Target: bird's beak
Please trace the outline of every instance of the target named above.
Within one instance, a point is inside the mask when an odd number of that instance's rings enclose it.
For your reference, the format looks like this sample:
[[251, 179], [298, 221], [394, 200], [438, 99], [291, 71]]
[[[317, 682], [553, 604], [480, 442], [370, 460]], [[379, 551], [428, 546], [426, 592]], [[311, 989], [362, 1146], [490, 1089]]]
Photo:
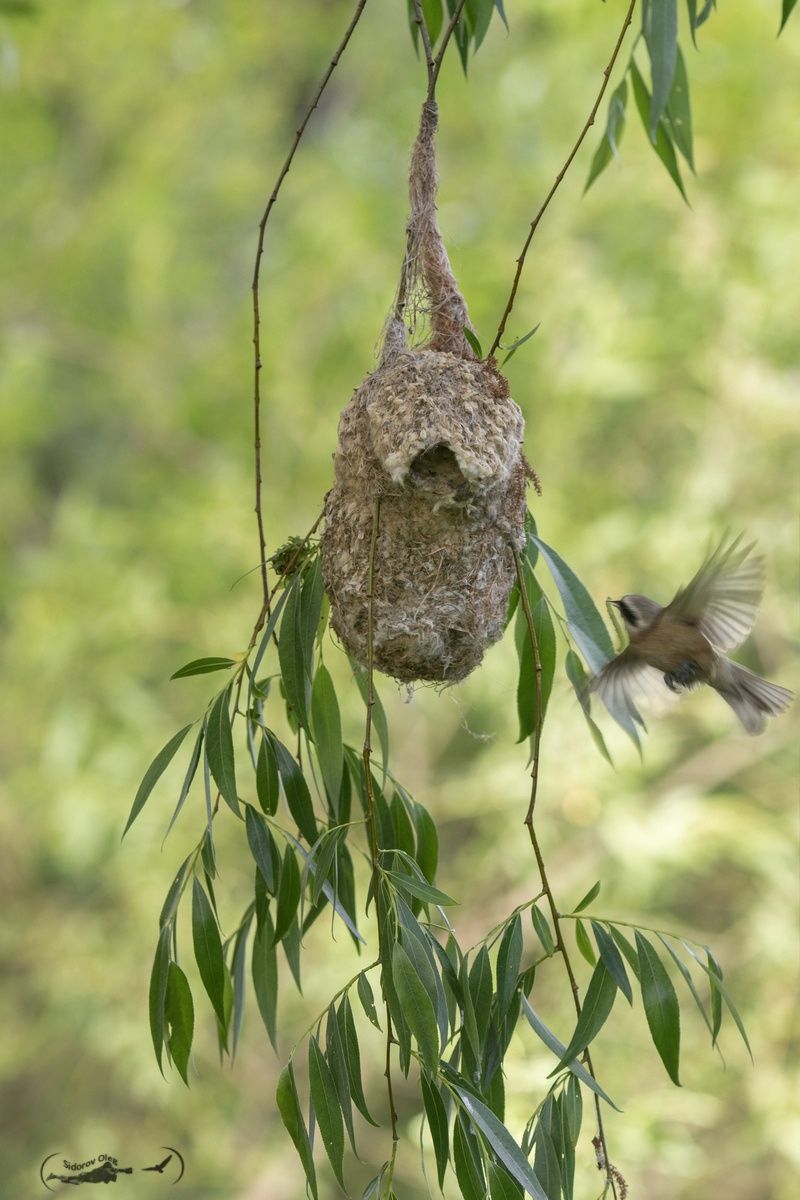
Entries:
[[621, 604], [621, 601], [616, 599], [608, 598], [607, 603], [619, 608]]

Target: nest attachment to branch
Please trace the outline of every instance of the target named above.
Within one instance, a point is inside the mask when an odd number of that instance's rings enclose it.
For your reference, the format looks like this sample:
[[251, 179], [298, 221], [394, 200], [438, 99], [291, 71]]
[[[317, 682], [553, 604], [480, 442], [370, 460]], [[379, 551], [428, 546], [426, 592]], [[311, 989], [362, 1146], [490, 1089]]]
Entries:
[[[376, 499], [381, 503], [373, 566], [373, 655], [375, 667], [399, 680], [453, 682], [462, 679], [479, 664], [487, 647], [501, 636], [515, 570], [511, 544], [524, 545], [525, 490], [529, 469], [522, 455], [523, 418], [493, 360], [478, 361], [463, 333], [470, 323], [436, 222], [435, 102], [425, 104], [410, 169], [411, 214], [407, 230], [407, 246], [394, 313], [386, 328], [381, 365], [356, 391], [341, 416], [335, 460], [335, 483], [327, 498], [321, 561], [335, 630], [349, 653], [364, 665], [368, 656], [370, 553]], [[424, 345], [408, 346], [405, 317], [413, 330], [423, 318], [431, 330]]]

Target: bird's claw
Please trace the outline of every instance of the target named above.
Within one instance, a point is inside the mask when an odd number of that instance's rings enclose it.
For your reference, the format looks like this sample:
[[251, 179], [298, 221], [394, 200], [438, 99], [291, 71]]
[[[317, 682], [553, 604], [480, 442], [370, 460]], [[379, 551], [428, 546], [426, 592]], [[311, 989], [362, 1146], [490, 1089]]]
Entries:
[[696, 663], [688, 660], [681, 663], [672, 671], [664, 674], [664, 682], [673, 693], [677, 693], [682, 689], [691, 688], [699, 679], [699, 670]]

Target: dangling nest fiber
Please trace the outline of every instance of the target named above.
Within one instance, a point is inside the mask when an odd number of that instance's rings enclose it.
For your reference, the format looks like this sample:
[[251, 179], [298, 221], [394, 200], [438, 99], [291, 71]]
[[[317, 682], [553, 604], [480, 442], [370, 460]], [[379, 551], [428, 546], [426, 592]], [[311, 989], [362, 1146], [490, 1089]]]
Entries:
[[[348, 652], [363, 664], [367, 662], [370, 560], [374, 513], [379, 500], [379, 521], [374, 557], [373, 648], [374, 666], [399, 680], [452, 682], [462, 679], [479, 664], [487, 647], [500, 637], [515, 572], [511, 543], [524, 545], [525, 487], [530, 471], [522, 455], [523, 417], [493, 359], [478, 362], [463, 332], [470, 322], [436, 222], [435, 197], [438, 181], [434, 145], [438, 108], [430, 101], [424, 107], [410, 167], [411, 212], [407, 232], [407, 247], [395, 310], [387, 326], [380, 365], [355, 392], [341, 416], [335, 461], [335, 482], [326, 502], [322, 563], [334, 628]], [[404, 314], [414, 326], [419, 316], [428, 318], [431, 333], [425, 345], [408, 347]]]

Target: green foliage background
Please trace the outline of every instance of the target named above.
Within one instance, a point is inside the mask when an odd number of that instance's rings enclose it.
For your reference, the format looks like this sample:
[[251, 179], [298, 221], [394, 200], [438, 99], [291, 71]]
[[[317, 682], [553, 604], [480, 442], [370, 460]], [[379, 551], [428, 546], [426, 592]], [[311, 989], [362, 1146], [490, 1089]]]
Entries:
[[[242, 651], [259, 606], [257, 574], [228, 589], [257, 559], [252, 503], [250, 278], [257, 220], [304, 105], [344, 26], [349, 4], [308, 0], [282, 5], [232, 0], [86, 0], [81, 4], [0, 5], [1, 185], [5, 267], [0, 289], [2, 631], [0, 869], [3, 892], [2, 1104], [6, 1144], [4, 1178], [15, 1195], [37, 1195], [37, 1164], [49, 1152], [147, 1162], [164, 1141], [184, 1150], [192, 1196], [299, 1197], [301, 1168], [274, 1112], [275, 1059], [251, 1002], [236, 1068], [220, 1071], [208, 1015], [196, 1041], [192, 1087], [158, 1076], [147, 1032], [146, 992], [159, 904], [200, 818], [185, 812], [162, 854], [159, 847], [182, 768], [178, 760], [122, 848], [118, 839], [142, 770], [171, 730], [194, 718], [209, 694], [207, 680], [165, 681], [189, 657]], [[541, 530], [591, 585], [596, 599], [638, 589], [665, 599], [696, 567], [710, 535], [744, 527], [769, 554], [769, 582], [760, 624], [743, 657], [753, 666], [797, 687], [790, 637], [797, 634], [797, 313], [800, 308], [796, 81], [800, 72], [800, 36], [791, 22], [778, 42], [776, 4], [723, 5], [690, 50], [698, 173], [686, 208], [631, 117], [622, 159], [580, 200], [592, 149], [587, 147], [538, 233], [507, 340], [542, 325], [508, 367], [514, 395], [526, 412], [528, 452], [546, 488], [533, 507]], [[636, 1195], [653, 1200], [789, 1200], [800, 1161], [792, 1078], [797, 1058], [797, 716], [777, 720], [761, 739], [746, 740], [715, 696], [697, 696], [647, 738], [644, 766], [612, 727], [615, 774], [593, 749], [564, 679], [554, 690], [544, 741], [537, 819], [554, 889], [565, 910], [601, 877], [597, 913], [685, 931], [712, 942], [751, 1034], [755, 1067], [730, 1031], [722, 1042], [728, 1069], [709, 1054], [698, 1016], [685, 1007], [683, 1089], [673, 1089], [650, 1044], [640, 1006], [626, 1021], [616, 1010], [594, 1053], [599, 1077], [626, 1111], [607, 1120], [612, 1155]], [[405, 5], [375, 0], [312, 124], [268, 232], [264, 293], [266, 518], [272, 547], [311, 526], [329, 483], [338, 412], [368, 370], [402, 257], [406, 162], [425, 82], [407, 33]], [[465, 82], [453, 53], [442, 74], [440, 222], [483, 345], [492, 338], [526, 226], [588, 112], [623, 9], [582, 0], [512, 0], [510, 38], [496, 20]], [[458, 690], [405, 694], [380, 683], [393, 725], [393, 766], [441, 824], [440, 886], [464, 901], [454, 920], [467, 945], [539, 888], [522, 821], [529, 791], [522, 748], [514, 746], [514, 652], [508, 638]], [[284, 1050], [357, 966], [343, 936], [333, 950], [323, 921], [310, 932], [304, 1000], [283, 988]], [[509, 1113], [524, 1112], [552, 1064], [524, 1033], [513, 1047]], [[416, 1122], [402, 1093], [398, 1192], [418, 1200]], [[548, 1024], [567, 1037], [572, 1023], [558, 967], [540, 980]], [[219, 890], [245, 895], [252, 868], [230, 828]], [[579, 1191], [597, 1189], [587, 1126]], [[382, 1161], [386, 1131], [362, 1138], [366, 1157]], [[347, 736], [357, 739], [362, 709], [351, 686]], [[368, 1094], [382, 1106], [377, 1044]], [[344, 689], [347, 665], [328, 652], [329, 666]], [[133, 1176], [126, 1194], [153, 1194]]]

